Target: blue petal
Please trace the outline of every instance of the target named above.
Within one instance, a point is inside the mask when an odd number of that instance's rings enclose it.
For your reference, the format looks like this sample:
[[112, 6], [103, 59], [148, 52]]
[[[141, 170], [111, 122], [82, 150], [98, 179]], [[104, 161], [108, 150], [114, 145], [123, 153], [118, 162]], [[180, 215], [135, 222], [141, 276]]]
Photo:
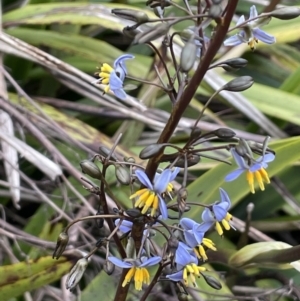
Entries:
[[234, 180], [238, 178], [245, 170], [240, 168], [238, 169], [237, 169], [231, 172], [226, 176], [224, 180], [227, 182], [233, 181]]
[[[127, 232], [131, 231], [133, 223], [131, 221], [123, 220], [119, 228], [120, 231], [124, 233], [128, 233]], [[120, 219], [118, 219], [115, 221], [115, 225], [118, 225]]]
[[243, 39], [242, 41], [239, 35], [235, 35], [233, 36], [232, 36], [226, 39], [223, 43], [225, 46], [235, 46], [239, 45], [243, 43]]
[[147, 175], [143, 170], [139, 169], [138, 168], [135, 172], [135, 174], [140, 182], [146, 187], [151, 190], [153, 190], [153, 186], [149, 179]]
[[181, 271], [174, 273], [175, 274], [168, 275], [165, 277], [173, 281], [177, 282], [182, 280], [183, 278], [183, 271]]
[[175, 262], [180, 265], [185, 266], [191, 262], [191, 256], [187, 249], [187, 247], [184, 243], [180, 242], [179, 242], [175, 255]]
[[194, 248], [197, 244], [198, 246], [198, 243], [196, 239], [192, 230], [187, 230], [185, 231], [184, 232], [184, 237], [186, 242], [189, 247]]
[[252, 6], [251, 6], [250, 10], [250, 14], [249, 19], [252, 19], [258, 16], [257, 10], [255, 5], [254, 5]]
[[215, 215], [216, 220], [220, 222], [221, 221], [226, 217], [227, 212], [228, 211], [223, 208], [222, 209], [221, 202], [220, 204], [214, 205], [213, 206], [213, 211]]
[[180, 168], [176, 167], [172, 172], [170, 177], [169, 182], [173, 181], [173, 179], [174, 181], [180, 171]]
[[194, 229], [193, 228], [194, 224], [198, 224], [195, 221], [189, 218], [182, 218], [179, 223], [183, 229], [188, 230]]
[[248, 169], [248, 163], [247, 165], [243, 157], [238, 154], [235, 149], [232, 148], [231, 151], [231, 153], [236, 163], [239, 167], [240, 168], [245, 170]]
[[227, 193], [224, 189], [220, 188], [219, 189], [221, 202], [224, 203], [228, 204], [225, 206], [228, 206], [223, 208], [228, 209], [229, 209], [231, 205], [231, 202], [229, 197]]
[[253, 29], [253, 36], [259, 40], [263, 42], [268, 44], [272, 44], [276, 42], [276, 40], [274, 36], [270, 35], [264, 31], [258, 28], [254, 28], [256, 29]]
[[159, 207], [162, 218], [164, 220], [168, 219], [168, 210], [165, 202], [163, 198], [159, 195], [158, 194], [159, 200]]
[[139, 264], [139, 267], [152, 266], [157, 264], [163, 259], [159, 256], [153, 256], [155, 257], [151, 257], [143, 262], [140, 266]]
[[119, 78], [115, 72], [116, 71], [112, 71], [110, 74], [109, 83], [110, 88], [113, 92], [115, 90], [122, 89], [123, 87], [123, 81]]
[[269, 153], [265, 155], [264, 156], [263, 162], [268, 162], [266, 163], [271, 162], [275, 159], [275, 155], [273, 153]]
[[133, 267], [133, 264], [128, 262], [125, 262], [115, 257], [110, 256], [109, 258], [108, 256], [108, 260], [111, 262], [115, 265], [122, 268], [129, 268]]
[[205, 208], [202, 214], [202, 220], [205, 222], [210, 222], [214, 223], [214, 218], [212, 214], [212, 213], [209, 208]]
[[196, 224], [195, 226], [194, 224], [193, 230], [194, 236], [197, 241], [198, 244], [201, 244], [204, 237], [205, 231], [202, 231], [200, 225], [201, 224]]
[[262, 163], [254, 163], [249, 169], [249, 171], [254, 172], [262, 168]]
[[115, 90], [111, 89], [114, 93], [115, 96], [120, 99], [125, 100], [126, 100], [127, 96], [126, 92], [122, 89], [119, 89]]
[[236, 26], [238, 26], [243, 23], [245, 22], [245, 18], [243, 14], [242, 17], [241, 15], [236, 24]]
[[123, 55], [122, 55], [118, 58], [115, 60], [114, 64], [114, 68], [117, 74], [119, 74], [120, 77], [123, 82], [127, 73], [127, 69], [125, 65], [124, 61], [128, 59], [133, 59], [134, 57], [133, 55], [129, 54], [125, 54]]
[[154, 183], [154, 191], [158, 193], [159, 194], [161, 194], [165, 192], [168, 185], [170, 181], [170, 178], [172, 173], [170, 169], [165, 169], [157, 178], [155, 182]]
[[207, 231], [213, 226], [214, 222], [215, 221], [208, 221], [204, 222], [200, 224], [199, 225], [197, 229], [197, 231], [200, 231], [205, 233]]

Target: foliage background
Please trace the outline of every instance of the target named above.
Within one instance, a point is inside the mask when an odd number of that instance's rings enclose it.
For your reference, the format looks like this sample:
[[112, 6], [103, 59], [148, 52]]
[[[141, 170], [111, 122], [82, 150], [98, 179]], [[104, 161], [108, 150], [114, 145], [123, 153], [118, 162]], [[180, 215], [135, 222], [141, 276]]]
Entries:
[[[21, 144], [18, 157], [17, 174], [14, 167], [1, 164], [0, 199], [1, 208], [0, 231], [1, 237], [0, 300], [75, 300], [77, 294], [83, 300], [113, 300], [116, 278], [107, 276], [102, 269], [103, 254], [100, 250], [93, 259], [78, 289], [71, 293], [64, 288], [65, 276], [80, 254], [75, 250], [90, 251], [99, 238], [106, 235], [106, 230], [99, 230], [93, 222], [75, 226], [70, 239], [70, 251], [61, 259], [56, 261], [51, 258], [57, 236], [69, 220], [96, 213], [97, 199], [83, 188], [79, 161], [93, 157], [100, 145], [111, 147], [119, 134], [124, 133], [118, 151], [121, 156], [134, 156], [139, 163], [138, 153], [144, 145], [155, 142], [167, 118], [170, 105], [168, 98], [155, 87], [127, 80], [128, 88], [136, 88], [127, 93], [139, 99], [141, 103], [120, 102], [91, 84], [96, 67], [105, 62], [111, 64], [123, 52], [135, 54], [136, 60], [128, 62], [129, 75], [151, 81], [157, 80], [153, 67], [154, 62], [160, 66], [152, 51], [144, 45], [131, 45], [131, 40], [122, 35], [122, 28], [131, 23], [110, 14], [111, 8], [132, 8], [142, 10], [155, 17], [144, 1], [27, 1], [2, 1], [2, 32], [0, 36], [0, 50], [2, 54], [1, 97], [0, 108], [8, 113], [13, 123], [15, 137], [36, 150], [42, 157], [35, 153], [25, 154], [26, 147]], [[241, 137], [259, 142], [268, 134], [272, 137], [271, 147], [277, 152], [276, 161], [269, 166], [272, 182], [263, 193], [258, 191], [250, 196], [243, 178], [233, 185], [223, 182], [224, 177], [232, 167], [204, 159], [192, 169], [188, 198], [208, 204], [217, 198], [219, 185], [225, 188], [231, 196], [237, 231], [232, 231], [221, 240], [211, 235], [221, 247], [217, 253], [214, 268], [227, 272], [219, 297], [215, 296], [213, 300], [224, 300], [224, 295], [233, 300], [232, 294], [241, 295], [249, 291], [241, 286], [237, 288], [239, 275], [249, 275], [244, 270], [234, 274], [227, 266], [228, 256], [240, 247], [241, 237], [247, 241], [242, 243], [277, 240], [293, 245], [299, 245], [300, 189], [299, 182], [300, 134], [300, 40], [299, 19], [284, 21], [274, 19], [263, 29], [276, 36], [277, 43], [273, 45], [260, 44], [254, 53], [244, 45], [219, 51], [218, 61], [234, 57], [244, 57], [249, 63], [246, 67], [234, 73], [217, 70], [208, 73], [180, 123], [180, 128], [172, 140], [181, 145], [187, 138], [185, 128], [192, 126], [205, 102], [214, 90], [233, 77], [241, 75], [251, 75], [256, 82], [252, 88], [242, 93], [223, 93], [215, 99], [199, 125], [205, 131], [226, 126], [232, 127]], [[288, 291], [290, 278], [297, 288], [300, 284], [300, 276], [296, 270], [280, 270], [277, 280], [251, 281], [251, 289], [268, 294], [265, 300], [274, 300], [270, 290], [282, 288]], [[109, 179], [112, 190], [124, 207], [129, 205], [127, 197], [129, 190], [116, 183], [112, 169]], [[247, 14], [252, 3], [259, 2], [258, 11], [277, 1], [240, 1], [237, 14]], [[199, 280], [200, 291], [193, 291], [192, 295], [195, 300], [209, 300], [210, 293], [217, 293]], [[251, 228], [247, 239], [240, 232], [245, 224], [247, 204], [254, 203]], [[167, 284], [163, 284], [161, 289], [157, 288], [153, 291], [155, 300], [171, 300], [166, 291]], [[18, 176], [21, 180], [19, 211], [14, 206], [18, 197]], [[184, 21], [172, 30], [181, 30], [191, 24]], [[300, 5], [298, 1], [279, 1], [283, 5]], [[166, 15], [178, 14], [178, 9], [166, 8]], [[217, 157], [227, 159], [228, 153], [218, 151]], [[0, 138], [4, 141], [7, 129], [2, 127]], [[188, 216], [200, 215], [200, 211], [193, 210]], [[177, 40], [178, 56], [183, 42]], [[131, 300], [139, 300], [133, 291], [130, 296]], [[48, 157], [56, 166], [48, 166]], [[7, 141], [15, 139], [11, 133]], [[57, 166], [64, 167], [64, 173]], [[282, 300], [290, 299], [286, 296]]]

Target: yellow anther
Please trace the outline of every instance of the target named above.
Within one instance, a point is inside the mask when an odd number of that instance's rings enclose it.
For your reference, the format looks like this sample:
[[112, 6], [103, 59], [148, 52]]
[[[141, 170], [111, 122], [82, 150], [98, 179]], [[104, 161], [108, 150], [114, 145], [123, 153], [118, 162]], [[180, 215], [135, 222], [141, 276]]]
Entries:
[[130, 282], [132, 278], [135, 273], [136, 268], [134, 267], [132, 267], [127, 273], [124, 280], [122, 284], [122, 287], [124, 287]]
[[247, 170], [246, 176], [250, 189], [251, 193], [255, 194], [253, 193], [255, 193], [254, 186], [254, 174], [252, 172], [248, 171]]
[[270, 182], [270, 181], [267, 171], [263, 168], [262, 167], [259, 171], [260, 175], [261, 173], [262, 178], [265, 182], [269, 184]]
[[217, 221], [216, 220], [215, 228], [217, 232], [220, 236], [223, 236], [223, 231], [221, 226], [219, 222]]
[[257, 181], [259, 185], [259, 186], [262, 191], [265, 190], [265, 189], [262, 177], [259, 171], [255, 171], [254, 173]]

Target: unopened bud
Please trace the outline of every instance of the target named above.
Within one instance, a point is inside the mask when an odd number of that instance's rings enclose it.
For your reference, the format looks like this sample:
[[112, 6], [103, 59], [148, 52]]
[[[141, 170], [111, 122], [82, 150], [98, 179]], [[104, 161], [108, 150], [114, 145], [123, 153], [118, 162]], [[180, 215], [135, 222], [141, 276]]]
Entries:
[[214, 277], [209, 275], [202, 274], [202, 276], [208, 285], [217, 290], [220, 290], [222, 287], [221, 283]]
[[166, 6], [167, 7], [171, 5], [170, 1], [166, 0], [148, 0], [146, 3], [146, 5], [151, 7], [152, 8], [157, 7], [161, 7], [163, 10]]
[[115, 265], [111, 262], [107, 260], [104, 264], [103, 267], [104, 270], [109, 276], [112, 275], [115, 269]]
[[162, 19], [164, 16], [164, 9], [160, 6], [155, 6], [157, 7], [153, 7], [153, 11], [156, 16]]
[[216, 5], [212, 5], [209, 10], [209, 16], [213, 18], [217, 18], [221, 16], [222, 12], [222, 7], [221, 9], [220, 5], [214, 4]]
[[64, 251], [68, 243], [69, 239], [69, 237], [67, 233], [65, 232], [63, 232], [59, 234], [56, 245], [55, 250], [54, 250], [52, 258], [59, 259], [62, 254]]
[[88, 264], [88, 260], [85, 258], [80, 258], [71, 270], [67, 278], [66, 283], [66, 288], [68, 289], [72, 289], [78, 284], [82, 277], [86, 269]]
[[150, 28], [147, 30], [136, 35], [134, 40], [133, 43], [134, 44], [143, 44], [157, 39], [161, 37], [166, 35], [168, 33], [170, 25], [167, 23], [162, 23]]
[[121, 184], [125, 185], [129, 185], [131, 183], [131, 179], [130, 174], [128, 169], [122, 166], [116, 166], [115, 170], [115, 174], [117, 179]]
[[179, 212], [179, 217], [180, 219], [182, 215], [185, 211], [186, 205], [186, 201], [188, 194], [187, 189], [185, 188], [181, 188], [178, 192], [177, 201]]
[[254, 82], [252, 77], [248, 76], [242, 76], [232, 80], [225, 85], [224, 84], [223, 90], [225, 90], [233, 92], [238, 92], [243, 91], [249, 88], [253, 85]]
[[167, 243], [167, 251], [169, 254], [169, 256], [174, 256], [179, 244], [179, 243], [178, 239], [174, 236], [171, 236]]
[[99, 148], [99, 152], [102, 156], [106, 158], [110, 155], [110, 160], [115, 161], [117, 161], [117, 157], [113, 154], [110, 154], [111, 150], [108, 148], [104, 146], [100, 146]]
[[132, 208], [125, 210], [125, 213], [130, 217], [136, 218], [137, 217], [141, 216], [141, 211], [139, 209], [135, 208]]
[[236, 136], [236, 133], [230, 129], [228, 128], [220, 128], [215, 131], [214, 132], [215, 135], [220, 138], [224, 139], [228, 139], [232, 138]]
[[135, 252], [136, 254], [135, 245], [134, 239], [130, 236], [129, 238], [128, 236], [128, 239], [126, 247], [126, 252], [127, 258], [135, 258]]
[[130, 163], [135, 163], [135, 159], [132, 157], [124, 157], [124, 161]]
[[112, 13], [122, 18], [136, 22], [142, 24], [142, 23], [146, 23], [149, 19], [147, 15], [144, 12], [136, 10], [126, 9], [112, 9]]
[[134, 39], [136, 36], [137, 35], [141, 32], [139, 29], [132, 28], [131, 26], [127, 26], [123, 28], [123, 34], [127, 37], [131, 39]]
[[285, 20], [293, 19], [299, 17], [300, 13], [300, 8], [298, 7], [293, 7], [289, 6], [291, 7], [285, 7], [277, 9], [269, 13], [270, 15], [271, 16], [278, 19]]
[[[175, 205], [173, 205], [167, 208], [175, 212], [179, 212], [179, 209], [177, 204]], [[183, 212], [187, 212], [191, 210], [191, 206], [187, 205], [185, 205], [185, 207], [183, 211]]]
[[148, 159], [153, 157], [162, 151], [166, 146], [166, 144], [153, 144], [149, 145], [142, 150], [139, 155], [140, 159], [144, 159], [142, 160]]
[[84, 160], [80, 162], [80, 165], [83, 173], [86, 174], [95, 179], [101, 179], [101, 172], [97, 165], [96, 164], [89, 160]]
[[193, 67], [194, 66], [197, 55], [197, 49], [198, 49], [193, 39], [190, 39], [185, 45], [182, 50], [181, 52], [180, 61], [180, 65], [181, 71], [186, 73], [190, 71]]
[[221, 63], [220, 66], [223, 67], [224, 70], [229, 71], [237, 70], [244, 67], [248, 64], [248, 61], [246, 59], [240, 58], [231, 58], [233, 59], [229, 59]]
[[[200, 161], [200, 156], [195, 154], [189, 154], [187, 160], [187, 165], [188, 167], [193, 166], [199, 163]], [[175, 167], [179, 167], [184, 168], [185, 166], [185, 158], [180, 158], [174, 165]]]

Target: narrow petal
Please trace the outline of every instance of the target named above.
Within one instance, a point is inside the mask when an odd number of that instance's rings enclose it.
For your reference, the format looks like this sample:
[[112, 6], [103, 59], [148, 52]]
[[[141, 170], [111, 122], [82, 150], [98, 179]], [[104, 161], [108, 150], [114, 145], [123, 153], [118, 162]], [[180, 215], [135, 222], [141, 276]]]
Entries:
[[263, 42], [268, 44], [272, 44], [276, 42], [276, 40], [274, 36], [270, 35], [264, 31], [258, 28], [254, 28], [256, 29], [253, 29], [253, 36], [257, 39]]
[[208, 221], [204, 222], [198, 225], [200, 226], [197, 227], [197, 231], [200, 231], [205, 233], [205, 232], [209, 230], [214, 223], [214, 221]]
[[251, 6], [250, 10], [250, 14], [249, 19], [252, 19], [257, 17], [258, 15], [258, 13], [255, 5]]
[[115, 72], [116, 71], [112, 71], [109, 78], [109, 83], [111, 90], [115, 90], [123, 88], [123, 81], [119, 78]]
[[226, 39], [223, 43], [225, 46], [236, 46], [242, 44], [243, 42], [240, 37], [240, 36], [236, 34], [236, 35], [230, 37]]
[[118, 58], [115, 60], [114, 64], [114, 68], [116, 72], [119, 76], [122, 81], [123, 82], [127, 73], [127, 69], [124, 61], [128, 59], [133, 59], [134, 57], [133, 55], [129, 54], [126, 54], [122, 55]]
[[165, 192], [168, 184], [170, 182], [170, 178], [172, 173], [170, 169], [165, 169], [157, 178], [154, 184], [154, 191], [158, 193], [159, 194], [161, 194]]
[[162, 218], [164, 220], [168, 219], [168, 210], [165, 202], [161, 196], [159, 194], [158, 198], [159, 196], [159, 207]]
[[195, 221], [189, 218], [182, 218], [179, 223], [183, 229], [188, 230], [194, 229], [193, 228], [194, 224], [198, 224]]
[[239, 177], [245, 170], [240, 168], [238, 169], [237, 169], [231, 172], [226, 176], [224, 180], [227, 182], [233, 181]]
[[205, 208], [202, 214], [202, 218], [203, 222], [214, 222], [214, 218], [212, 214], [212, 213], [209, 208]]
[[153, 190], [153, 186], [148, 177], [144, 171], [140, 169], [137, 169], [135, 172], [135, 174], [140, 182], [146, 187], [150, 189], [151, 190]]
[[236, 24], [236, 26], [238, 26], [243, 23], [245, 22], [245, 18], [243, 14], [242, 17], [241, 15]]
[[194, 226], [194, 227], [192, 231], [193, 231], [195, 239], [196, 239], [198, 244], [201, 244], [205, 233], [204, 231], [201, 231], [201, 227], [198, 227], [201, 225], [199, 224], [195, 225]]
[[265, 154], [264, 157], [263, 162], [267, 162], [267, 163], [271, 162], [275, 159], [275, 155], [272, 153], [267, 153], [269, 154]]
[[173, 179], [174, 181], [180, 171], [180, 168], [176, 167], [172, 172], [170, 177], [169, 182], [173, 181]]
[[227, 206], [229, 206], [225, 209], [229, 209], [231, 205], [231, 202], [229, 197], [227, 193], [224, 189], [220, 188], [219, 189], [221, 201], [223, 203], [227, 203]]
[[131, 263], [122, 261], [122, 260], [112, 256], [108, 257], [108, 260], [114, 264], [115, 265], [122, 268], [131, 268], [133, 265]]
[[166, 276], [167, 278], [173, 281], [178, 282], [182, 280], [183, 280], [183, 271], [179, 271], [179, 272], [169, 275]]
[[184, 237], [186, 242], [189, 247], [194, 248], [198, 243], [196, 239], [192, 230], [186, 230], [188, 231], [184, 231]]
[[122, 89], [113, 90], [112, 87], [111, 89], [116, 97], [122, 100], [126, 100], [127, 96], [126, 92]]
[[152, 266], [157, 264], [163, 259], [159, 256], [153, 256], [155, 257], [151, 257], [144, 261], [143, 262], [139, 267]]
[[217, 205], [213, 205], [213, 211], [215, 215], [215, 217], [217, 221], [221, 221], [226, 217], [227, 211], [228, 210], [226, 210], [220, 206]]
[[234, 148], [231, 148], [231, 153], [236, 163], [239, 167], [239, 168], [244, 169], [248, 169], [248, 166], [245, 161], [243, 157], [238, 154]]
[[180, 265], [184, 266], [191, 262], [191, 256], [187, 249], [187, 247], [184, 243], [180, 242], [179, 242], [175, 255], [175, 262]]
[[[133, 223], [131, 221], [123, 220], [119, 228], [120, 231], [124, 233], [126, 233], [130, 231], [131, 231]], [[115, 225], [118, 225], [119, 221], [119, 220], [118, 218], [115, 222]]]

